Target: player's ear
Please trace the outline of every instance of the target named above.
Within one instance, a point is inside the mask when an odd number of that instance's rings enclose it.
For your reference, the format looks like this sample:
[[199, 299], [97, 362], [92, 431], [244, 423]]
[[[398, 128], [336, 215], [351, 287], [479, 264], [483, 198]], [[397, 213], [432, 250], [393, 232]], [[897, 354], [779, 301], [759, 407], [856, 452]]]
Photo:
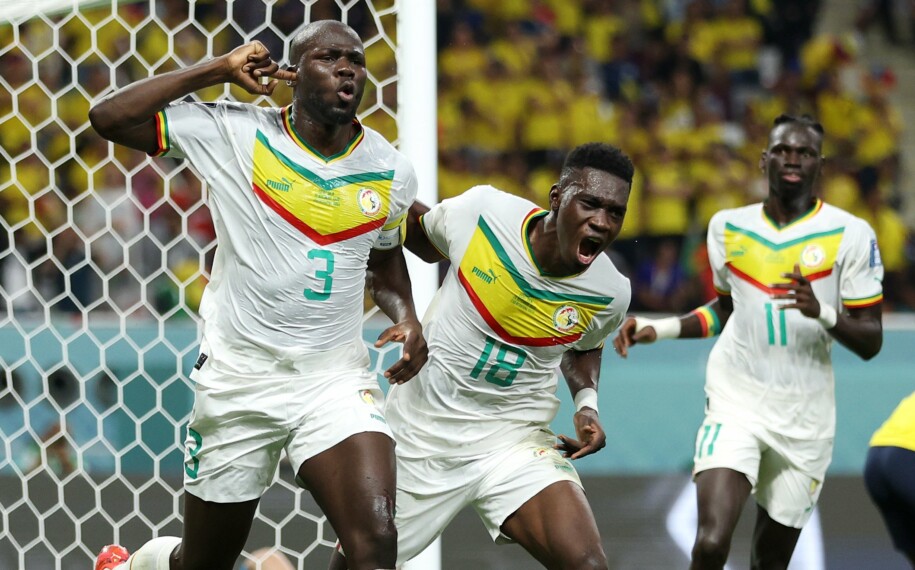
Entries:
[[550, 190], [549, 195], [549, 209], [554, 212], [558, 211], [561, 199], [562, 190], [558, 184], [553, 184]]
[[761, 154], [758, 165], [759, 165], [760, 170], [764, 172], [765, 170], [765, 163], [767, 154], [764, 150]]

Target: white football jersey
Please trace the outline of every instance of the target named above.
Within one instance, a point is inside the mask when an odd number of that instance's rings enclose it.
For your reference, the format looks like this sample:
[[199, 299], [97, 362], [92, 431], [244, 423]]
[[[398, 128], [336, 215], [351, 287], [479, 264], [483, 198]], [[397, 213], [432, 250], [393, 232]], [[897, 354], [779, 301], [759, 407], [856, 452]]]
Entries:
[[526, 200], [488, 186], [477, 186], [454, 198], [442, 201], [420, 219], [429, 240], [452, 262], [449, 272], [428, 311], [424, 330], [429, 348], [429, 361], [416, 378], [392, 389], [388, 396], [385, 414], [398, 442], [398, 455], [408, 457], [475, 456], [527, 436], [529, 429], [547, 428], [558, 410], [556, 370], [564, 353], [571, 349], [582, 351], [602, 347], [605, 338], [619, 326], [630, 304], [630, 282], [618, 272], [608, 256], [600, 255], [584, 273], [558, 279], [543, 274], [532, 256], [528, 235], [529, 224], [548, 213]]
[[709, 257], [717, 290], [732, 297], [734, 309], [709, 357], [706, 387], [710, 410], [727, 410], [763, 422], [772, 430], [796, 439], [826, 439], [835, 435], [834, 379], [831, 358], [832, 338], [817, 320], [805, 316], [797, 309], [779, 310], [787, 301], [773, 299], [773, 284], [788, 282], [781, 274], [793, 272], [795, 263], [810, 282], [818, 301], [836, 307], [861, 308], [881, 302], [883, 269], [874, 232], [866, 222], [819, 200], [806, 215], [781, 228], [767, 216], [761, 203], [719, 212], [710, 221], [708, 235]]
[[210, 280], [199, 309], [204, 321], [204, 339], [215, 360], [232, 372], [247, 374], [275, 373], [275, 360], [296, 360], [350, 346], [340, 368], [367, 360], [362, 343], [361, 319], [367, 261], [371, 248], [393, 248], [401, 243], [404, 216], [418, 189], [415, 174], [410, 162], [377, 132], [362, 126], [358, 135], [337, 155], [326, 157], [314, 150], [293, 130], [290, 108], [265, 108], [233, 102], [213, 103], [180, 103], [169, 106], [157, 115], [160, 154], [189, 160], [207, 183], [209, 205], [217, 236], [217, 247]]

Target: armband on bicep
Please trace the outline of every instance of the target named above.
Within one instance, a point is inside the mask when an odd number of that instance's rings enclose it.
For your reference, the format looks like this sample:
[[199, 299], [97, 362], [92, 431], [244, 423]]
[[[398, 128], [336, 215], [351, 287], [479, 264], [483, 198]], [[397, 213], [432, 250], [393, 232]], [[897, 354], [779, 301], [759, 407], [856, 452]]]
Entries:
[[690, 313], [698, 318], [701, 328], [703, 337], [709, 337], [714, 336], [720, 333], [722, 328], [720, 320], [717, 313], [715, 311], [704, 305], [696, 309]]
[[406, 215], [402, 215], [399, 219], [391, 221], [383, 226], [373, 245], [373, 249], [384, 250], [389, 250], [403, 244], [406, 230]]

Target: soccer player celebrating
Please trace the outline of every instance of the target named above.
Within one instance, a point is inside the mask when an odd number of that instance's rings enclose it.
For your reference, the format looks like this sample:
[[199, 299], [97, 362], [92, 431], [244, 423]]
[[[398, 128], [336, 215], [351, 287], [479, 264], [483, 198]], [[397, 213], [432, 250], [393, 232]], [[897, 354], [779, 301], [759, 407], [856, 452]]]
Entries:
[[627, 318], [613, 344], [624, 358], [632, 345], [668, 338], [694, 338], [722, 333], [709, 356], [705, 389], [707, 397], [706, 416], [697, 433], [694, 463], [698, 500], [698, 530], [692, 553], [691, 569], [721, 569], [727, 560], [732, 536], [745, 501], [752, 492], [759, 506], [751, 553], [753, 569], [787, 568], [802, 528], [816, 504], [832, 454], [835, 425], [834, 379], [830, 351], [833, 338], [864, 359], [875, 357], [882, 345], [881, 301], [883, 272], [874, 232], [864, 221], [821, 201], [813, 190], [822, 162], [823, 128], [811, 118], [782, 115], [776, 119], [759, 164], [768, 179], [769, 193], [765, 202], [719, 212], [710, 220], [707, 241], [718, 299], [681, 317], [652, 320], [640, 317]]
[[[630, 285], [603, 253], [619, 233], [625, 216], [634, 167], [618, 149], [602, 144], [587, 144], [573, 150], [567, 157], [557, 183], [550, 190], [548, 211], [490, 186], [477, 186], [430, 209], [418, 203], [410, 208], [406, 247], [428, 262], [450, 259], [450, 271], [427, 312], [426, 331], [430, 349], [428, 363], [413, 382], [392, 388], [384, 411], [397, 440], [398, 490], [397, 494], [398, 562], [410, 560], [432, 542], [463, 507], [472, 504], [496, 542], [516, 541], [547, 568], [608, 568], [595, 520], [571, 461], [600, 450], [606, 441], [598, 416], [597, 389], [603, 343], [623, 319], [630, 300]], [[552, 435], [548, 427], [558, 410], [556, 367], [560, 367], [576, 403], [576, 438]], [[346, 547], [331, 560], [331, 568], [352, 567]]]
[[[202, 351], [195, 367], [196, 396], [187, 436], [183, 538], [160, 537], [141, 547], [126, 564], [123, 548], [108, 548], [99, 555], [96, 569], [127, 568], [150, 570], [231, 569], [244, 545], [259, 499], [275, 477], [281, 450], [285, 449], [301, 484], [308, 488], [334, 528], [356, 569], [393, 568], [396, 554], [394, 444], [382, 414], [382, 396], [362, 340], [361, 319], [365, 287], [395, 324], [382, 333], [378, 342], [403, 341], [405, 354], [384, 373], [393, 383], [409, 380], [426, 362], [426, 346], [414, 309], [402, 248], [402, 222], [418, 188], [412, 165], [384, 139], [355, 119], [367, 77], [363, 44], [354, 30], [337, 21], [318, 21], [305, 26], [290, 45], [291, 68], [281, 70], [260, 41], [246, 44], [210, 61], [140, 81], [107, 97], [89, 111], [92, 125], [104, 138], [147, 153], [187, 159], [206, 181], [219, 245], [200, 311], [204, 322]], [[228, 82], [260, 95], [270, 95], [280, 79], [294, 85], [293, 103], [286, 108], [266, 108], [231, 102], [169, 104], [201, 88]]]

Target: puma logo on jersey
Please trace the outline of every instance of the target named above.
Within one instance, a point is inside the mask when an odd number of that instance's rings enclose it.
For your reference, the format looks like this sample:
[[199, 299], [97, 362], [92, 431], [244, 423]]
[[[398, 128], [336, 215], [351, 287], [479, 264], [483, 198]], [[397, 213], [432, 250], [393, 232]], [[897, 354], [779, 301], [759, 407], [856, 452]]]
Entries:
[[482, 280], [487, 284], [491, 284], [498, 279], [497, 275], [490, 268], [488, 272], [483, 271], [475, 266], [472, 269], [473, 276], [474, 275]]
[[272, 180], [274, 179], [267, 180], [267, 186], [274, 190], [283, 192], [287, 192], [291, 190], [292, 186], [292, 182], [284, 177], [280, 181]]

